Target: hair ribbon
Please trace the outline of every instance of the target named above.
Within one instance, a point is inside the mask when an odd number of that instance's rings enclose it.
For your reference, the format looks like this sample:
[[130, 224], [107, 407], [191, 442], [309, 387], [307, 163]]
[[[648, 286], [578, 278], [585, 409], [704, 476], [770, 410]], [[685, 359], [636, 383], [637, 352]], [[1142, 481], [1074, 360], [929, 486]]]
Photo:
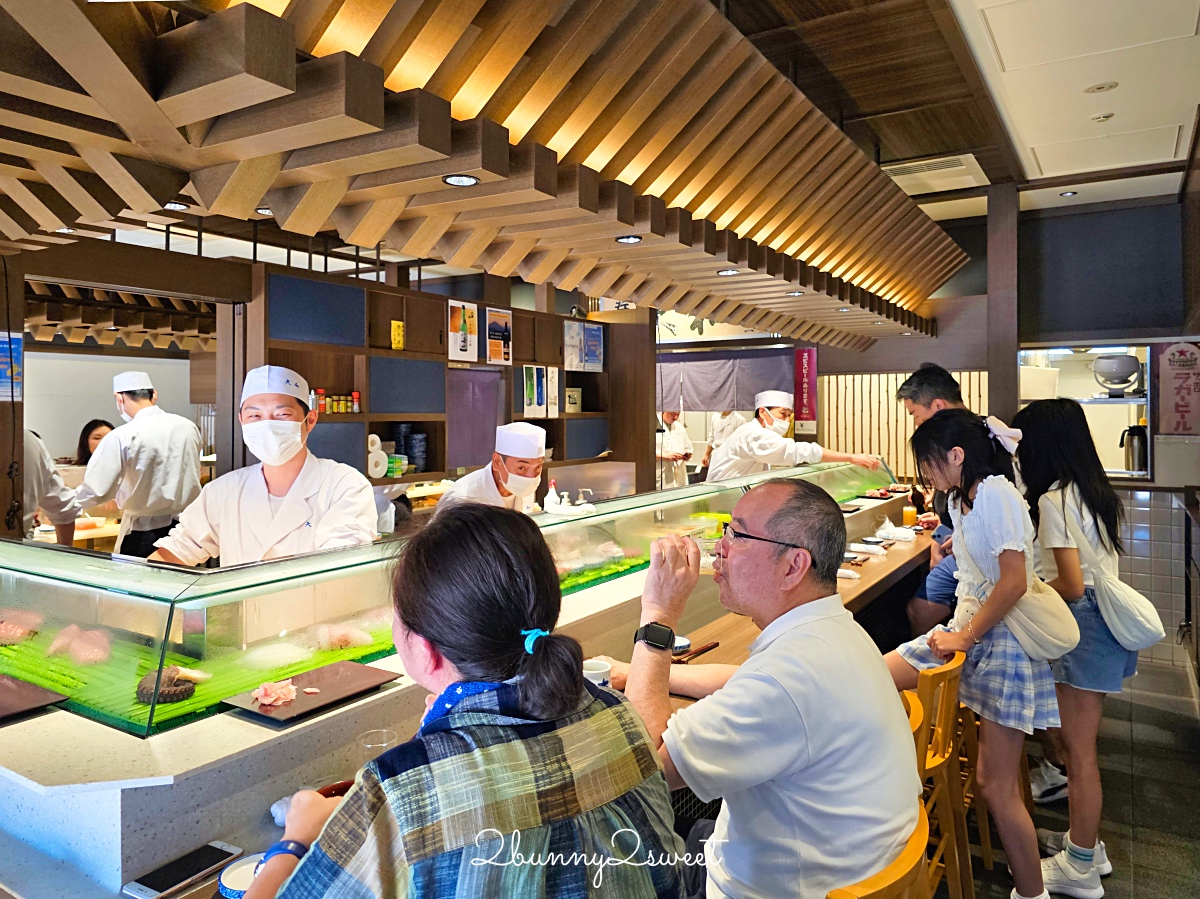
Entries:
[[991, 437], [1002, 445], [1005, 450], [1011, 455], [1015, 453], [1019, 442], [1022, 438], [1023, 432], [1019, 429], [1009, 427], [996, 417], [988, 415], [985, 421]]
[[524, 647], [524, 651], [528, 654], [532, 655], [534, 651], [534, 646], [537, 640], [542, 637], [549, 636], [549, 631], [534, 628], [521, 631], [521, 635], [525, 637]]

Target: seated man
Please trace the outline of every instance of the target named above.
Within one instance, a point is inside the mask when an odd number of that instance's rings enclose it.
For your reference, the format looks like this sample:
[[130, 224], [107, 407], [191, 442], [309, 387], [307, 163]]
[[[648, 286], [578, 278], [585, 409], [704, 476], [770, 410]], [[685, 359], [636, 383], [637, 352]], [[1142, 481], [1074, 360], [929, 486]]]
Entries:
[[[645, 720], [673, 788], [690, 787], [702, 801], [725, 800], [706, 848], [707, 898], [784, 896], [823, 899], [829, 890], [857, 882], [893, 862], [917, 824], [920, 790], [912, 735], [889, 673], [875, 644], [844, 607], [835, 585], [846, 539], [845, 523], [836, 502], [820, 488], [802, 481], [775, 480], [756, 487], [739, 500], [716, 552], [715, 575], [723, 607], [751, 618], [762, 630], [743, 665], [671, 665], [671, 639], [662, 639], [676, 627], [699, 572], [699, 549], [690, 538], [670, 537], [656, 541], [642, 599], [641, 621], [630, 666], [614, 665], [614, 686], [626, 677], [626, 695]], [[698, 702], [673, 714], [669, 692], [700, 698]]]
[[249, 371], [244, 384], [239, 415], [244, 442], [261, 463], [227, 473], [204, 486], [198, 498], [184, 510], [168, 536], [158, 540], [150, 559], [191, 566], [219, 556], [223, 567], [372, 542], [376, 535], [377, 515], [371, 485], [364, 475], [347, 465], [314, 456], [305, 447], [318, 413], [307, 408], [309, 389], [304, 379], [291, 369], [267, 365]]
[[471, 502], [528, 512], [532, 507], [534, 495], [540, 482], [545, 454], [546, 431], [542, 428], [526, 422], [517, 422], [497, 427], [495, 449], [490, 464], [459, 479], [439, 500], [438, 511], [456, 503]]

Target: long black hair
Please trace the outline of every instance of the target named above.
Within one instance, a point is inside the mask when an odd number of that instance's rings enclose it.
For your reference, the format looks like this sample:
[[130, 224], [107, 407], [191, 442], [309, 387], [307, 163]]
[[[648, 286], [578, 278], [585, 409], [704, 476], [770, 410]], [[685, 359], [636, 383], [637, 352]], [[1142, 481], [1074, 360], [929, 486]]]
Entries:
[[102, 426], [114, 431], [114, 426], [106, 420], [95, 419], [88, 422], [81, 431], [77, 446], [76, 465], [87, 465], [93, 453], [89, 446], [89, 438], [94, 431]]
[[967, 509], [972, 505], [968, 495], [974, 484], [990, 476], [999, 475], [1014, 481], [1012, 458], [1000, 443], [992, 437], [984, 420], [969, 410], [961, 408], [939, 410], [915, 430], [909, 442], [922, 480], [926, 482], [926, 472], [944, 470], [948, 453], [955, 447], [961, 448], [964, 454], [960, 483], [951, 486], [947, 493], [950, 499], [957, 499]]
[[526, 653], [523, 629], [553, 631], [561, 608], [561, 592], [554, 560], [539, 528], [526, 515], [510, 510], [478, 504], [457, 504], [439, 513], [425, 529], [414, 536], [400, 553], [393, 580], [393, 604], [404, 627], [426, 639], [469, 681], [501, 682], [519, 675], [521, 707], [543, 721], [561, 718], [577, 709], [583, 696], [582, 649], [575, 639], [553, 632], [534, 641], [532, 654]]
[[1074, 484], [1083, 504], [1093, 514], [1102, 543], [1119, 554], [1123, 549], [1119, 528], [1124, 514], [1122, 504], [1104, 472], [1082, 406], [1072, 398], [1057, 398], [1032, 402], [1015, 416], [1013, 424], [1024, 432], [1016, 452], [1033, 523], [1039, 525], [1039, 499], [1056, 485], [1062, 490]]

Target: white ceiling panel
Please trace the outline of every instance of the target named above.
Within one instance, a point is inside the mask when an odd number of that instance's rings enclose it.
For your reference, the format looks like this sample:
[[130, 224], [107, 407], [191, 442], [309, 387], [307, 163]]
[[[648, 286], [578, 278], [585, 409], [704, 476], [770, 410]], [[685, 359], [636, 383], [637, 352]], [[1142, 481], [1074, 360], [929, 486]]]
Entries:
[[[1021, 192], [1020, 197], [1020, 209], [1025, 210], [1067, 207], [1104, 202], [1179, 194], [1182, 178], [1182, 173], [1149, 176], [1112, 181], [1063, 186]], [[1062, 197], [1061, 193], [1074, 191], [1076, 196]]]
[[1079, 140], [1036, 146], [1033, 150], [1042, 175], [1051, 176], [1079, 172], [1094, 171], [1170, 160], [1175, 157], [1179, 142], [1180, 126], [1172, 125], [1153, 129], [1112, 134]]
[[991, 39], [1004, 72], [1195, 35], [1200, 14], [1200, 0], [1016, 0], [987, 6], [982, 11]]
[[920, 208], [933, 220], [940, 221], [986, 215], [987, 207], [986, 197], [980, 197], [968, 198], [921, 204]]

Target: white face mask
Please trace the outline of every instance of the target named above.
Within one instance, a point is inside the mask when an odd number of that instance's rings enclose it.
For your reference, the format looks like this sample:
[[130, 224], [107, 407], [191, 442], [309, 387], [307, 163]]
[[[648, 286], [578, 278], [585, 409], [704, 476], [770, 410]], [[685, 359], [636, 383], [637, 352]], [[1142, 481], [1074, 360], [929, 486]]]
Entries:
[[133, 419], [133, 417], [127, 414], [124, 410], [122, 402], [118, 399], [116, 406], [122, 419], [126, 422], [131, 422]]
[[261, 420], [242, 425], [243, 439], [248, 449], [264, 464], [274, 466], [283, 465], [297, 455], [303, 447], [301, 423], [297, 421]]
[[501, 467], [504, 471], [506, 478], [503, 485], [508, 492], [516, 496], [524, 498], [534, 494], [540, 482], [540, 477], [534, 478], [523, 476], [509, 472], [501, 460]]
[[775, 419], [768, 410], [765, 415], [771, 420], [767, 427], [782, 437], [786, 434], [791, 423], [786, 419]]

